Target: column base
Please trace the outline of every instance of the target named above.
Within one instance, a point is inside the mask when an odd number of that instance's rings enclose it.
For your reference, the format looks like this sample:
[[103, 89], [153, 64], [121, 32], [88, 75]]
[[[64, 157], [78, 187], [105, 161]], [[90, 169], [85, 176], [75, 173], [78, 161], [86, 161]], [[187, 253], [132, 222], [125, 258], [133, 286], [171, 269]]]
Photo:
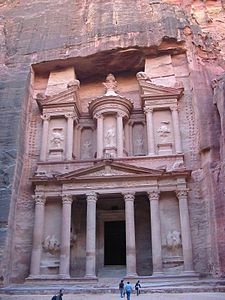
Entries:
[[165, 276], [164, 272], [160, 271], [155, 271], [157, 272], [153, 272], [152, 276], [155, 277], [164, 277]]
[[57, 276], [61, 279], [70, 279], [71, 278], [69, 274], [60, 274]]
[[97, 279], [97, 276], [95, 275], [85, 275], [85, 279]]
[[129, 273], [131, 274], [126, 274], [125, 278], [128, 279], [129, 278], [130, 279], [139, 277], [138, 276], [138, 274], [136, 273]]
[[193, 270], [188, 270], [190, 271], [186, 270], [188, 271], [183, 271], [183, 275], [191, 276], [196, 275], [198, 274]]

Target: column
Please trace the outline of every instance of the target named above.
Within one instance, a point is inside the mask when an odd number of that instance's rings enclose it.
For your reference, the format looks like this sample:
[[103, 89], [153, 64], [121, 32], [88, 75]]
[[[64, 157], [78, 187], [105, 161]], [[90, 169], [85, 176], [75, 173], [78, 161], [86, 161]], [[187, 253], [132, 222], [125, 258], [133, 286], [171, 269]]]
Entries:
[[117, 116], [117, 157], [123, 157], [123, 118], [124, 114], [120, 113], [118, 113]]
[[72, 200], [72, 195], [63, 195], [62, 198], [62, 214], [61, 241], [60, 254], [60, 258], [59, 275], [64, 278], [69, 278], [70, 276], [69, 272], [70, 258], [70, 237], [71, 217], [71, 207], [73, 199]]
[[67, 118], [67, 133], [66, 150], [66, 159], [68, 160], [72, 160], [73, 146], [73, 137], [74, 121], [73, 123], [74, 118], [74, 114], [72, 113], [68, 113], [64, 116]]
[[189, 216], [188, 203], [187, 195], [188, 193], [187, 189], [182, 189], [184, 190], [179, 190], [176, 192], [179, 202], [180, 221], [181, 225], [182, 248], [183, 249], [184, 269], [184, 271], [193, 271], [193, 265], [192, 248], [191, 233]]
[[34, 221], [33, 238], [33, 242], [31, 258], [30, 276], [36, 276], [40, 275], [40, 268], [42, 249], [44, 223], [45, 203], [46, 201], [45, 197], [42, 193], [42, 195], [34, 195], [33, 198], [35, 202], [35, 210]]
[[93, 192], [86, 195], [87, 197], [87, 216], [86, 237], [86, 277], [92, 277], [90, 278], [96, 277], [96, 210], [97, 194]]
[[103, 156], [103, 115], [101, 114], [96, 114], [95, 117], [97, 120], [97, 158], [102, 158]]
[[145, 107], [144, 112], [145, 110], [146, 116], [147, 134], [147, 139], [148, 151], [148, 155], [150, 156], [155, 154], [154, 143], [154, 138], [153, 121], [153, 109], [148, 107]]
[[159, 192], [157, 191], [151, 191], [147, 193], [150, 201], [150, 212], [151, 228], [151, 232], [152, 252], [153, 272], [153, 275], [161, 274], [162, 272], [162, 257], [161, 236], [161, 226], [160, 222], [159, 201]]
[[128, 125], [129, 127], [129, 155], [132, 156], [134, 155], [133, 150], [133, 122], [129, 121]]
[[127, 275], [128, 277], [132, 277], [137, 276], [136, 269], [136, 253], [135, 232], [134, 211], [134, 205], [135, 193], [132, 193], [128, 192], [123, 194], [125, 203], [125, 210], [126, 238], [126, 255]]
[[173, 106], [170, 108], [172, 112], [172, 118], [174, 133], [175, 149], [176, 153], [182, 153], [181, 140], [179, 125], [178, 109], [177, 106]]
[[46, 161], [47, 154], [48, 138], [49, 124], [50, 116], [49, 114], [45, 114], [42, 116], [41, 117], [43, 121], [42, 136], [41, 148], [40, 159], [42, 161]]

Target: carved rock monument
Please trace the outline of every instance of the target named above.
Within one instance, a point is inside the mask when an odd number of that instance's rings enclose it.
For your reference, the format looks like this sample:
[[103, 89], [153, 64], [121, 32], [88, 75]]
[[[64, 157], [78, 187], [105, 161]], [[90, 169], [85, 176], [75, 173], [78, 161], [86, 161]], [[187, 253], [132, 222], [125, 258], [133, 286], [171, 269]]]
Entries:
[[[0, 69], [2, 76], [0, 87], [1, 126], [0, 147], [0, 284], [32, 282], [66, 282], [73, 279], [77, 282], [99, 280], [103, 270], [109, 266], [120, 266], [128, 279], [143, 276], [150, 278], [205, 276], [221, 279], [225, 274], [225, 191], [224, 187], [225, 169], [225, 53], [224, 4], [219, 1], [133, 1], [131, 6], [125, 0], [83, 1], [26, 1], [0, 1], [0, 38]], [[60, 12], [59, 18], [54, 17]]]

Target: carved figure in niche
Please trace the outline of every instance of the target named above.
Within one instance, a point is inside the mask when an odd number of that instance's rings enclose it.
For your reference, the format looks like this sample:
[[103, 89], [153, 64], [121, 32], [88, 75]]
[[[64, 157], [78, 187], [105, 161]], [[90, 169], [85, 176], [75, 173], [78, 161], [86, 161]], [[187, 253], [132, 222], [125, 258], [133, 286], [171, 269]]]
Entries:
[[171, 122], [167, 121], [163, 121], [162, 120], [161, 125], [157, 130], [157, 131], [159, 134], [159, 135], [161, 142], [167, 142], [168, 137], [171, 131], [169, 127], [168, 128], [168, 124]]
[[76, 244], [77, 239], [77, 235], [71, 232], [70, 237], [70, 245], [71, 247], [74, 246], [75, 242]]
[[137, 80], [142, 80], [140, 79], [151, 82], [151, 79], [150, 78], [145, 72], [141, 71], [137, 73], [136, 76]]
[[108, 147], [115, 146], [115, 132], [114, 128], [109, 128], [106, 133], [105, 138], [105, 146]]
[[116, 94], [117, 88], [117, 81], [115, 79], [114, 75], [110, 73], [106, 78], [106, 82], [103, 82], [103, 86], [104, 85], [106, 89], [106, 94], [104, 95], [118, 95]]
[[136, 139], [136, 141], [135, 146], [136, 144], [135, 154], [143, 154], [143, 147], [144, 143], [143, 136], [139, 137]]
[[167, 248], [171, 250], [175, 250], [180, 247], [181, 247], [181, 234], [180, 232], [176, 230], [171, 230], [173, 231], [169, 231], [166, 237], [166, 242]]
[[89, 158], [91, 157], [92, 145], [90, 141], [86, 140], [83, 145], [82, 148], [82, 158]]
[[59, 251], [60, 249], [60, 244], [58, 240], [56, 239], [55, 235], [49, 236], [51, 235], [47, 236], [43, 242], [43, 248], [45, 251], [50, 253], [53, 254]]
[[62, 144], [64, 140], [64, 137], [62, 132], [63, 130], [62, 128], [56, 129], [56, 128], [52, 130], [52, 137], [50, 141], [51, 141], [51, 145], [53, 149], [54, 148], [58, 149], [62, 147]]

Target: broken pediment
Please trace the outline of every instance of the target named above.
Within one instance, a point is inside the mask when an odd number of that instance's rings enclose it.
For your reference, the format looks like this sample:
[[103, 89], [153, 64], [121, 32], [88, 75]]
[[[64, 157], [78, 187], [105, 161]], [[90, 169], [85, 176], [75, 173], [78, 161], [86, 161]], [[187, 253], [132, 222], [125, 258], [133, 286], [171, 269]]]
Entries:
[[80, 109], [80, 100], [78, 92], [79, 84], [80, 84], [78, 80], [74, 80], [74, 81], [68, 84], [67, 89], [63, 91], [56, 94], [52, 95], [37, 94], [36, 99], [37, 102], [41, 112], [44, 109], [49, 109], [59, 107], [63, 108], [67, 107], [71, 107], [75, 106], [79, 111]]
[[90, 178], [96, 179], [101, 178], [105, 180], [106, 177], [122, 177], [120, 178], [127, 177], [139, 177], [146, 176], [157, 177], [163, 174], [165, 170], [147, 169], [149, 168], [137, 167], [121, 163], [112, 162], [111, 160], [107, 160], [103, 162], [101, 162], [92, 167], [80, 169], [80, 170], [73, 171], [66, 174], [63, 174], [57, 177], [57, 180], [61, 180], [84, 179], [92, 179]]
[[143, 99], [149, 100], [170, 99], [177, 99], [177, 100], [182, 96], [183, 92], [183, 88], [179, 88], [167, 87], [159, 85], [154, 84], [145, 72], [140, 72], [138, 73], [137, 74], [137, 78], [139, 86], [140, 92], [140, 97]]

